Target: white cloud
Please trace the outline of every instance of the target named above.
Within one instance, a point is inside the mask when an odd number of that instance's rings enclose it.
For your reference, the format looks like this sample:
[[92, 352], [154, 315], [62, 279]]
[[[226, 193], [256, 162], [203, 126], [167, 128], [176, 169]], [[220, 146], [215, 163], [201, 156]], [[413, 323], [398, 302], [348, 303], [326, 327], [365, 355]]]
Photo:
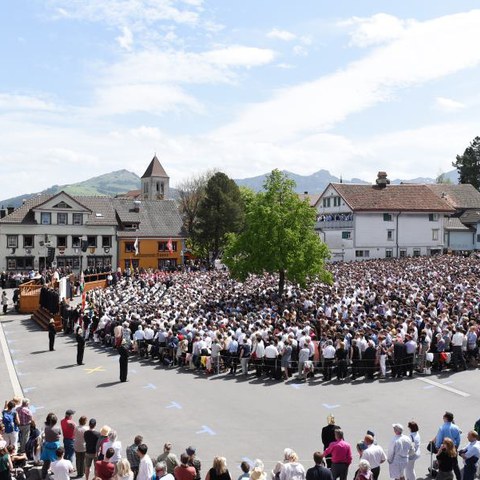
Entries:
[[[177, 23], [194, 25], [198, 23], [200, 8], [203, 2], [194, 0], [180, 2], [176, 0], [84, 0], [73, 2], [69, 0], [51, 0], [51, 4], [56, 8], [57, 13], [64, 17], [86, 20], [95, 22], [102, 21], [115, 26], [121, 26], [138, 24], [147, 25], [160, 21], [173, 21]], [[182, 8], [183, 3], [187, 8]]]
[[308, 54], [308, 50], [302, 45], [297, 45], [293, 47], [293, 54], [297, 56], [307, 56]]
[[33, 111], [56, 111], [60, 109], [53, 103], [38, 97], [25, 95], [0, 93], [0, 110], [11, 111], [20, 111], [24, 110]]
[[448, 112], [455, 112], [461, 110], [465, 108], [465, 105], [462, 103], [457, 101], [450, 98], [442, 97], [437, 97], [435, 100], [435, 106], [439, 109]]
[[122, 35], [116, 38], [117, 41], [119, 45], [123, 48], [128, 51], [132, 51], [133, 41], [133, 34], [131, 30], [127, 27], [123, 26], [125, 27], [121, 27]]
[[275, 57], [275, 53], [271, 50], [253, 47], [249, 47], [238, 45], [232, 45], [227, 47], [213, 50], [203, 53], [202, 56], [209, 64], [225, 67], [244, 67], [248, 68], [267, 64], [273, 61]]
[[268, 38], [281, 40], [286, 41], [292, 41], [296, 39], [297, 37], [295, 34], [286, 30], [283, 30], [275, 28], [268, 32], [266, 36], [268, 37]]
[[348, 65], [343, 69], [315, 80], [277, 91], [270, 100], [249, 107], [233, 122], [217, 131], [217, 135], [259, 139], [263, 142], [281, 142], [299, 135], [328, 130], [352, 114], [363, 111], [375, 105], [387, 101], [404, 88], [421, 85], [480, 64], [480, 51], [477, 47], [480, 43], [480, 9], [465, 13], [451, 15], [420, 23], [412, 24], [401, 37], [385, 46], [377, 48], [361, 59]]
[[171, 85], [136, 84], [134, 85], [113, 85], [108, 88], [102, 88], [97, 93], [97, 101], [94, 110], [98, 115], [107, 115], [126, 114], [136, 112], [146, 112], [158, 115], [171, 111], [186, 109], [199, 112], [202, 110], [201, 105], [192, 97], [179, 88]]
[[276, 55], [271, 50], [237, 45], [196, 53], [172, 50], [167, 51], [147, 50], [125, 54], [120, 61], [115, 64], [106, 66], [99, 79], [95, 77], [96, 87], [96, 99], [95, 114], [100, 115], [104, 114], [108, 115], [137, 112], [148, 112], [159, 115], [168, 111], [188, 109], [197, 112], [202, 112], [202, 105], [184, 89], [186, 85], [199, 84], [218, 84], [235, 82], [237, 69], [261, 66], [272, 62]]
[[353, 28], [350, 34], [351, 38], [350, 45], [360, 47], [367, 47], [386, 43], [398, 39], [409, 29], [417, 23], [415, 20], [403, 20], [391, 15], [383, 13], [379, 13], [368, 18], [358, 17], [352, 17], [351, 19], [338, 23], [342, 27]]

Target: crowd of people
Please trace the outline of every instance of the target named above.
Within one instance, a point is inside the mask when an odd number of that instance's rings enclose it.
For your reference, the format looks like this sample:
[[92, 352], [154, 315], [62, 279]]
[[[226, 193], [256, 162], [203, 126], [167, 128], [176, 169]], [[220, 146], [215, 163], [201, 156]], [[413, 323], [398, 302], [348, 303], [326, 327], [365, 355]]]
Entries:
[[308, 379], [320, 372], [325, 381], [365, 378], [410, 377], [416, 372], [428, 373], [432, 370], [476, 368], [479, 350], [480, 260], [473, 258], [438, 256], [385, 261], [379, 260], [331, 265], [334, 281], [333, 286], [311, 281], [305, 289], [290, 283], [281, 297], [277, 292], [277, 278], [273, 275], [251, 276], [244, 282], [238, 282], [222, 271], [138, 272], [124, 277], [119, 271], [109, 287], [88, 292], [84, 308], [69, 308], [63, 314], [65, 327], [72, 333], [76, 325], [81, 327], [84, 338], [108, 344], [160, 360], [167, 366], [176, 365], [204, 370], [209, 373], [254, 374], [278, 380], [291, 378], [294, 373], [301, 379]]
[[[35, 420], [27, 398], [15, 397], [5, 403], [0, 424], [0, 480], [10, 480], [13, 474], [17, 480], [33, 477], [32, 472], [41, 480], [49, 476], [53, 480], [67, 480], [71, 477], [100, 480], [232, 480], [225, 457], [217, 456], [213, 459], [212, 467], [205, 472], [193, 446], [189, 446], [177, 457], [170, 441], [164, 444], [161, 452], [147, 446], [142, 435], [137, 434], [130, 445], [125, 448], [112, 427], [105, 425], [97, 430], [97, 419], [81, 415], [75, 423], [75, 410], [67, 409], [61, 422], [54, 413], [48, 413], [43, 424]], [[423, 455], [418, 424], [413, 420], [408, 423], [408, 433], [400, 423], [392, 423], [392, 438], [386, 450], [377, 442], [374, 431], [367, 430], [364, 436], [354, 447], [345, 440], [344, 430], [337, 424], [334, 415], [329, 415], [321, 433], [322, 449], [313, 453], [313, 466], [307, 469], [299, 460], [297, 453], [290, 448], [284, 450], [283, 459], [276, 464], [271, 472], [267, 472], [262, 461], [258, 459], [251, 463], [243, 461], [240, 466], [242, 473], [237, 480], [346, 480], [349, 476], [355, 480], [378, 480], [382, 468], [388, 467], [388, 477], [392, 479], [416, 480], [415, 463]], [[479, 465], [480, 453], [479, 431], [480, 419], [468, 433], [464, 440], [462, 430], [455, 424], [452, 412], [445, 412], [442, 425], [427, 446], [436, 462], [431, 464], [438, 480], [474, 480]]]

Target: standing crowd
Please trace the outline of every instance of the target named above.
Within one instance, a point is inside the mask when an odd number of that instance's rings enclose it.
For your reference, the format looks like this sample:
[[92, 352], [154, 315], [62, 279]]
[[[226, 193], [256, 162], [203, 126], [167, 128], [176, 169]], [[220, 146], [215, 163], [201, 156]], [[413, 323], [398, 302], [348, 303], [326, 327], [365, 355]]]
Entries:
[[[71, 477], [100, 480], [234, 480], [224, 457], [216, 455], [209, 470], [202, 472], [202, 462], [197, 456], [196, 448], [190, 445], [178, 456], [174, 453], [172, 443], [166, 442], [157, 456], [153, 456], [142, 435], [137, 434], [125, 449], [113, 428], [106, 425], [97, 430], [97, 419], [81, 415], [76, 423], [74, 419], [75, 411], [69, 408], [60, 422], [54, 413], [49, 413], [43, 424], [37, 423], [29, 407], [29, 399], [16, 397], [5, 403], [0, 426], [0, 480], [9, 480], [14, 476], [16, 480], [35, 479], [69, 480]], [[416, 480], [415, 463], [423, 455], [418, 424], [414, 421], [408, 422], [408, 433], [400, 423], [394, 423], [391, 441], [385, 450], [377, 441], [374, 432], [368, 429], [363, 438], [353, 446], [345, 440], [344, 430], [337, 424], [333, 415], [329, 415], [321, 433], [323, 449], [313, 452], [313, 466], [307, 469], [299, 460], [297, 453], [289, 448], [284, 450], [283, 459], [275, 465], [271, 472], [267, 472], [262, 461], [258, 459], [251, 464], [243, 460], [240, 466], [242, 473], [237, 480], [315, 480], [378, 480], [382, 469], [388, 470], [388, 478], [398, 480]], [[462, 430], [455, 424], [452, 412], [446, 412], [436, 435], [428, 444], [432, 457], [436, 459], [432, 466], [438, 480], [475, 480], [480, 458], [479, 419], [462, 442]], [[386, 472], [381, 478], [387, 478]]]

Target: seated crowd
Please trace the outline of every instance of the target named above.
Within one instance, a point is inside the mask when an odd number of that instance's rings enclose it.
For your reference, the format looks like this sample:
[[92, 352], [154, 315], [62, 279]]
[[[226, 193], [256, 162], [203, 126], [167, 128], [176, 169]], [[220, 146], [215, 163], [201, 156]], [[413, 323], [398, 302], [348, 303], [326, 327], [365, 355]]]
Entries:
[[304, 288], [288, 283], [282, 297], [277, 294], [277, 278], [273, 275], [251, 276], [244, 282], [235, 281], [224, 271], [137, 272], [126, 277], [118, 273], [114, 283], [107, 288], [90, 291], [86, 296], [85, 308], [67, 309], [63, 315], [67, 331], [73, 331], [73, 321], [81, 325], [86, 338], [116, 346], [124, 340], [132, 351], [159, 358], [167, 365], [186, 365], [212, 373], [224, 372], [248, 374], [252, 368], [258, 376], [289, 379], [294, 372], [303, 380], [320, 371], [327, 382], [336, 374], [338, 380], [392, 376], [396, 378], [448, 368], [457, 370], [477, 367], [480, 326], [479, 319], [480, 292], [478, 280], [480, 261], [475, 258], [438, 256], [335, 264], [329, 266], [335, 279], [332, 286], [312, 281]]

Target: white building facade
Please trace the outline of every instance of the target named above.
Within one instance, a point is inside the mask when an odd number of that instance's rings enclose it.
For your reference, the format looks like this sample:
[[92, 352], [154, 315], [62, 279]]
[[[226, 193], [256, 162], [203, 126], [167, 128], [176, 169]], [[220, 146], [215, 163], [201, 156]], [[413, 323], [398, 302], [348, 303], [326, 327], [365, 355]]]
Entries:
[[[45, 265], [60, 267], [69, 267], [75, 272], [92, 266], [100, 270], [109, 268], [117, 263], [116, 220], [111, 200], [107, 197], [73, 197], [63, 192], [54, 196], [44, 195], [30, 198], [20, 207], [0, 220], [0, 270], [15, 272], [24, 272], [43, 269]], [[82, 239], [85, 243], [86, 251], [82, 251]], [[50, 247], [51, 257], [47, 261]]]
[[318, 200], [316, 207], [318, 214], [316, 228], [320, 236], [330, 249], [333, 261], [353, 261], [373, 259], [431, 255], [441, 253], [444, 247], [444, 215], [453, 211], [446, 202], [439, 198], [424, 185], [379, 185], [329, 184]]

